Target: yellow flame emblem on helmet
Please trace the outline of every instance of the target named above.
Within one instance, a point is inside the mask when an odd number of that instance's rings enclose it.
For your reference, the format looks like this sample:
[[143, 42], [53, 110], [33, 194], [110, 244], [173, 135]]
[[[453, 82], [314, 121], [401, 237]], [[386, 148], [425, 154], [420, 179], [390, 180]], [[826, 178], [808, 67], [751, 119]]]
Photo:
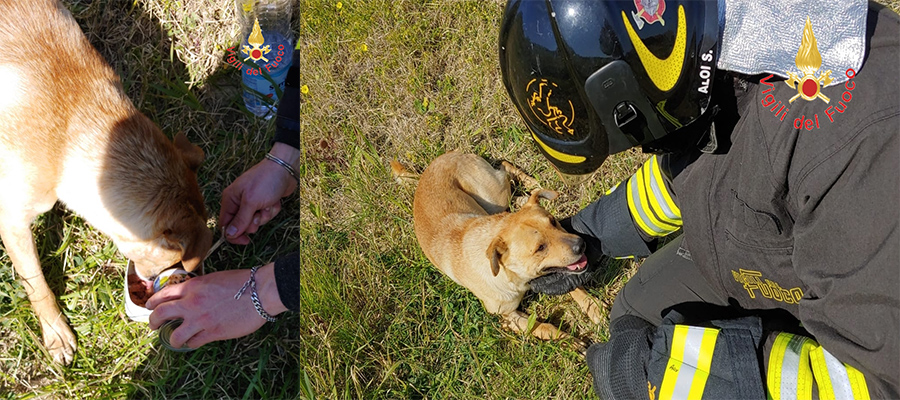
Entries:
[[552, 103], [551, 99], [554, 89], [558, 87], [556, 83], [551, 82], [546, 79], [536, 79], [531, 80], [526, 86], [526, 91], [529, 95], [527, 102], [532, 112], [537, 119], [553, 131], [560, 135], [574, 135], [574, 130], [572, 127], [574, 120], [574, 108], [570, 100], [561, 102], [563, 104], [557, 105]]
[[[559, 135], [574, 135], [573, 123], [575, 118], [573, 105], [571, 100], [565, 99], [561, 102], [551, 102], [551, 96], [558, 85], [543, 78], [539, 79], [535, 78], [526, 85], [527, 103], [534, 116], [544, 125]], [[550, 157], [566, 163], [577, 164], [584, 162], [586, 158], [581, 156], [566, 154], [552, 148], [545, 143], [532, 130], [532, 137], [536, 142]]]

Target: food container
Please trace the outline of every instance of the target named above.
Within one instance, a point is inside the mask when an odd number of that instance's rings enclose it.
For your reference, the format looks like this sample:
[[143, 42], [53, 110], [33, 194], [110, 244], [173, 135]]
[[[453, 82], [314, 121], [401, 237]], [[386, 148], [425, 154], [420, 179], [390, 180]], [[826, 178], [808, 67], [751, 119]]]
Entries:
[[[149, 322], [149, 316], [152, 311], [145, 308], [142, 304], [154, 293], [160, 288], [169, 282], [173, 269], [165, 270], [150, 286], [148, 282], [142, 281], [136, 274], [133, 262], [129, 260], [126, 272], [126, 278], [124, 287], [125, 307], [126, 315], [133, 321], [147, 323]], [[179, 282], [185, 280], [177, 276], [173, 278]], [[203, 274], [203, 265], [201, 264], [199, 273]], [[138, 294], [136, 297], [132, 298], [132, 292]], [[193, 277], [197, 274], [187, 273]], [[162, 286], [158, 285], [162, 282]]]
[[186, 352], [194, 350], [194, 349], [186, 346], [186, 345], [180, 348], [176, 348], [170, 345], [169, 339], [173, 331], [182, 324], [183, 320], [181, 319], [176, 319], [174, 320], [167, 321], [160, 326], [158, 330], [159, 335], [159, 339], [162, 345], [166, 348], [172, 351], [177, 352]]

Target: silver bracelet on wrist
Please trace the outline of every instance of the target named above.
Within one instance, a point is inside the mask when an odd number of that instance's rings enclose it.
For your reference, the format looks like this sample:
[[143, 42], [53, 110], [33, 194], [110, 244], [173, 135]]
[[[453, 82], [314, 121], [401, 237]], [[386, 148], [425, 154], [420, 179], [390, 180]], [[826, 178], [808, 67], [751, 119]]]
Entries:
[[299, 187], [300, 179], [296, 172], [291, 165], [284, 161], [274, 156], [270, 153], [265, 154], [265, 158], [278, 164], [284, 168], [297, 182]]
[[255, 278], [255, 274], [259, 266], [257, 266], [250, 269], [250, 277], [240, 290], [234, 297], [235, 301], [239, 299], [247, 288], [250, 287], [251, 291], [251, 301], [260, 316], [269, 322], [275, 322], [277, 319], [269, 314], [263, 309], [258, 296]]

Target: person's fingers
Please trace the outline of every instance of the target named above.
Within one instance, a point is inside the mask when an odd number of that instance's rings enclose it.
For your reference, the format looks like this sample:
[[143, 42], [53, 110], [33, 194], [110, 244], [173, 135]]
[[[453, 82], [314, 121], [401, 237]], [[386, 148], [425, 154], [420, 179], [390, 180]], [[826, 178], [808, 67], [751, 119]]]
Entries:
[[171, 285], [167, 286], [158, 292], [154, 293], [146, 302], [145, 307], [150, 310], [154, 310], [159, 304], [176, 299], [181, 297], [187, 282], [183, 283], [185, 284]]
[[240, 208], [241, 202], [241, 196], [240, 191], [236, 190], [231, 186], [228, 186], [223, 192], [220, 204], [220, 210], [218, 222], [221, 227], [227, 227], [237, 213]]
[[149, 315], [149, 326], [151, 330], [156, 330], [164, 323], [169, 320], [182, 318], [181, 308], [173, 303], [164, 303], [157, 306], [155, 310]]
[[260, 212], [260, 225], [264, 225], [270, 221], [279, 213], [281, 208], [280, 203], [277, 203], [273, 205], [265, 208]]
[[205, 330], [201, 330], [201, 331], [192, 336], [186, 343], [189, 348], [196, 349], [206, 344], [216, 340], [222, 340], [222, 338], [218, 338], [213, 335], [210, 331]]
[[232, 239], [237, 238], [244, 234], [253, 221], [253, 217], [257, 210], [252, 206], [248, 204], [245, 197], [242, 197], [240, 207], [232, 220], [227, 225], [225, 233], [226, 235], [226, 239]]
[[257, 232], [261, 223], [261, 212], [256, 212], [253, 216], [249, 225], [244, 229], [244, 234], [253, 234]]
[[[194, 336], [203, 331], [199, 324], [183, 323], [173, 331], [169, 337], [169, 344], [174, 348], [180, 348]], [[197, 347], [189, 346], [193, 349]]]
[[241, 245], [246, 245], [250, 243], [250, 238], [246, 233], [235, 238], [231, 238], [227, 239], [228, 242], [232, 244]]

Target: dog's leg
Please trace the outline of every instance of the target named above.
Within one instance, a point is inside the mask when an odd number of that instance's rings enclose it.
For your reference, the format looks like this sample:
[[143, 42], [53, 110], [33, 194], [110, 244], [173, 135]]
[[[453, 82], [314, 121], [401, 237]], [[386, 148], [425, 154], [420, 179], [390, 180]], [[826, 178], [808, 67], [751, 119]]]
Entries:
[[597, 324], [601, 323], [602, 319], [600, 312], [600, 308], [596, 299], [585, 291], [583, 288], [579, 287], [569, 293], [579, 306], [584, 313], [588, 316], [593, 323]]
[[[533, 327], [532, 335], [543, 340], [558, 340], [563, 341], [570, 340], [572, 345], [573, 349], [582, 353], [586, 351], [587, 345], [579, 339], [569, 335], [559, 329], [552, 324], [536, 321]], [[528, 328], [528, 315], [518, 311], [513, 312], [502, 316], [504, 327], [518, 333], [526, 332]]]
[[519, 182], [529, 191], [535, 189], [540, 188], [540, 185], [537, 180], [529, 175], [528, 174], [512, 164], [506, 161], [502, 161], [501, 164], [500, 169], [507, 173], [508, 176], [515, 180]]
[[66, 318], [60, 311], [57, 305], [55, 297], [45, 280], [40, 264], [30, 227], [30, 217], [22, 222], [21, 217], [15, 217], [11, 222], [8, 215], [4, 215], [0, 227], [0, 237], [13, 264], [22, 281], [34, 311], [41, 324], [44, 345], [55, 362], [68, 365], [73, 359], [76, 348], [76, 338], [68, 324]]

